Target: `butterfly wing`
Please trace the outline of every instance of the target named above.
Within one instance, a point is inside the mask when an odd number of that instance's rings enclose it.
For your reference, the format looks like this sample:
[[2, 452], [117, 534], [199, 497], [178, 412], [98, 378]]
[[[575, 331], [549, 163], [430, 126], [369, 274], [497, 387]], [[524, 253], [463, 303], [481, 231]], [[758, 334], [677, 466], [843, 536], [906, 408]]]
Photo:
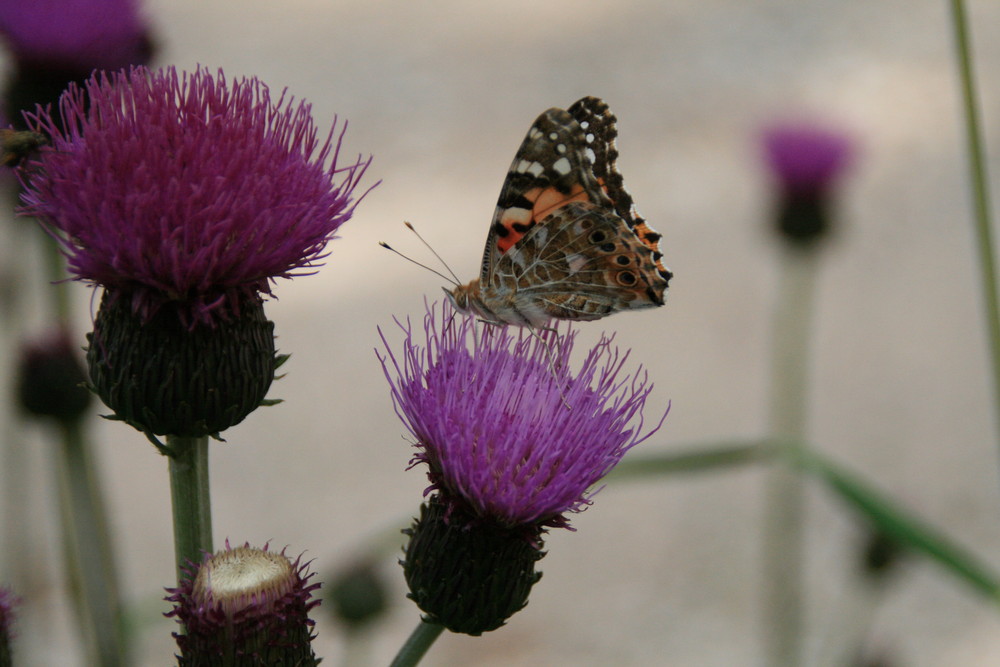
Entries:
[[584, 97], [565, 110], [553, 108], [540, 115], [529, 130], [512, 163], [500, 195], [484, 252], [480, 281], [486, 300], [504, 307], [511, 306], [532, 322], [553, 317], [563, 319], [596, 319], [620, 310], [660, 306], [671, 274], [662, 264], [658, 244], [660, 237], [637, 213], [616, 166], [616, 120], [605, 102], [595, 97]]
[[662, 265], [662, 253], [659, 249], [660, 234], [652, 230], [636, 210], [616, 165], [618, 153], [615, 143], [617, 136], [616, 118], [604, 101], [595, 97], [583, 97], [566, 110], [552, 108], [540, 115], [529, 130], [510, 167], [499, 197], [484, 252], [481, 274], [481, 280], [488, 283], [490, 267], [534, 226], [560, 207], [575, 201], [588, 201], [600, 207], [610, 207], [652, 252], [658, 273], [668, 282], [673, 274]]
[[612, 203], [597, 180], [586, 150], [584, 130], [567, 110], [552, 108], [541, 114], [531, 126], [510, 167], [499, 197], [484, 251], [480, 282], [487, 284], [491, 282], [490, 275], [498, 260], [524, 237], [526, 233], [560, 207], [575, 201], [587, 201], [610, 207]]
[[631, 196], [625, 188], [623, 178], [616, 165], [618, 153], [615, 143], [617, 136], [616, 118], [604, 101], [595, 97], [584, 97], [569, 107], [568, 112], [577, 122], [583, 131], [591, 168], [595, 178], [601, 185], [602, 191], [608, 198], [617, 214], [647, 248], [651, 251], [656, 270], [667, 283], [673, 275], [662, 263], [663, 255], [659, 248], [660, 234], [648, 226], [644, 218], [638, 214]]
[[658, 272], [653, 255], [642, 241], [628, 229], [626, 222], [610, 210], [584, 202], [572, 202], [551, 213], [543, 224], [534, 226], [521, 240], [499, 259], [494, 269], [492, 286], [515, 285], [512, 307], [530, 321], [540, 321], [544, 319], [593, 320], [624, 310], [641, 309], [664, 305], [663, 296], [667, 283]]

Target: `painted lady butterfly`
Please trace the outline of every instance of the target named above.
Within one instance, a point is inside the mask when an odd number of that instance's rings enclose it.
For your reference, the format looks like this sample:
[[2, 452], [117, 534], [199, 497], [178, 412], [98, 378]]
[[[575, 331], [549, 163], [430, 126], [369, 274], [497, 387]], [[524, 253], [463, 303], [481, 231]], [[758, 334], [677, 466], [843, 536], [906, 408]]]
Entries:
[[445, 291], [454, 308], [494, 323], [543, 327], [550, 319], [593, 320], [621, 311], [661, 306], [672, 274], [662, 263], [658, 243], [661, 235], [650, 228], [635, 210], [616, 165], [616, 119], [604, 101], [594, 97], [584, 97], [565, 110], [552, 108], [537, 117], [515, 157], [503, 185], [486, 244], [479, 278]]

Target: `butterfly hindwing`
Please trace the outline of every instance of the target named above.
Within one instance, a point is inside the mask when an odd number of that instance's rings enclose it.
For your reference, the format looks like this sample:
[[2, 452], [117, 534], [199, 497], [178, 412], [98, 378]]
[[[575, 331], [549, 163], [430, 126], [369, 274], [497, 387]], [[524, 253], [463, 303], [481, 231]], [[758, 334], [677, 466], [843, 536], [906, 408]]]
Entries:
[[494, 288], [513, 283], [517, 285], [513, 304], [518, 311], [540, 310], [551, 318], [577, 320], [594, 320], [622, 310], [645, 308], [663, 305], [663, 290], [651, 255], [643, 243], [629, 232], [624, 221], [606, 209], [581, 202], [573, 202], [553, 212], [544, 224], [533, 227], [522, 240], [499, 260], [494, 275]]

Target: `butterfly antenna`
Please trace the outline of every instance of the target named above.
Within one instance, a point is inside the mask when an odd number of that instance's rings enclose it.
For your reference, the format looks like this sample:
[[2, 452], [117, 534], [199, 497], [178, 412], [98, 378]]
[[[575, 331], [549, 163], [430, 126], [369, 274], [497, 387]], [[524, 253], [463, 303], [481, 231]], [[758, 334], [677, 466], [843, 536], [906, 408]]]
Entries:
[[461, 284], [461, 282], [451, 268], [426, 240], [418, 233], [412, 223], [404, 220], [404, 225], [414, 233], [417, 237], [441, 263], [452, 277], [456, 285]]
[[379, 245], [386, 249], [390, 250], [404, 259], [437, 275], [448, 282], [452, 282], [457, 285], [458, 281], [440, 272], [403, 254], [383, 241], [379, 241]]

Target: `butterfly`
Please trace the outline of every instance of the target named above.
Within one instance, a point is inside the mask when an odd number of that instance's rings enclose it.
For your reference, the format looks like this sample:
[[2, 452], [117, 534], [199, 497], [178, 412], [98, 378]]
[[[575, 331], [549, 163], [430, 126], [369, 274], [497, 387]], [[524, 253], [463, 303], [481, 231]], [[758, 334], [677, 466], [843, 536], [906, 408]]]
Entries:
[[551, 319], [594, 320], [625, 310], [662, 306], [672, 272], [661, 263], [660, 236], [638, 215], [616, 167], [616, 118], [604, 101], [595, 97], [583, 97], [565, 110], [552, 107], [535, 120], [514, 158], [502, 188], [486, 242], [479, 278], [444, 291], [455, 310], [473, 314], [487, 322], [544, 328]]
[[48, 139], [44, 135], [31, 131], [18, 131], [11, 128], [0, 128], [0, 165], [12, 167], [18, 166], [20, 162], [33, 152], [48, 143]]

